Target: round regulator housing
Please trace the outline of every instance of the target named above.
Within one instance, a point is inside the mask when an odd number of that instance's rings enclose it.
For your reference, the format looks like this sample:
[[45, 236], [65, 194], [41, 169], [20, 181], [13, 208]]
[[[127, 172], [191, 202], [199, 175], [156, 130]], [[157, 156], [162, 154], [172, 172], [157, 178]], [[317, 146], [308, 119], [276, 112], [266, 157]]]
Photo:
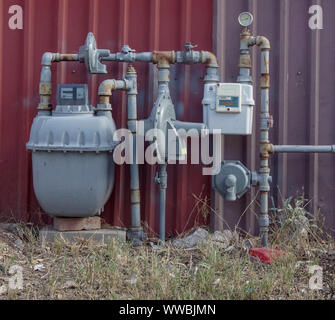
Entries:
[[234, 201], [240, 198], [250, 189], [251, 179], [251, 174], [249, 170], [239, 161], [222, 161], [220, 172], [215, 176], [213, 176], [213, 186], [218, 193], [228, 201]]
[[[51, 115], [38, 114], [33, 122], [27, 149], [32, 151], [33, 183], [35, 194], [43, 210], [51, 216], [64, 217], [88, 217], [100, 214], [113, 189], [114, 183], [114, 167], [112, 152], [115, 146], [113, 135], [116, 129], [115, 124], [110, 112], [101, 112], [100, 116], [95, 115], [92, 107], [88, 105], [88, 101], [82, 101], [76, 98], [86, 94], [87, 98], [87, 85], [60, 85], [58, 98], [58, 105]], [[85, 102], [82, 104], [66, 105], [67, 96], [72, 103]], [[74, 100], [73, 94], [77, 93]]]

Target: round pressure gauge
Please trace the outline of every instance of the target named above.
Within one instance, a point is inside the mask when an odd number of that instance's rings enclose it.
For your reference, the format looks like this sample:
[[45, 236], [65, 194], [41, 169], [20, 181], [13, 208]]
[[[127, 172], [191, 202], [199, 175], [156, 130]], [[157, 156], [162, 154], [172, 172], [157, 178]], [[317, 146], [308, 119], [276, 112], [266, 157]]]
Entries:
[[253, 21], [253, 15], [251, 13], [247, 12], [244, 12], [239, 15], [238, 20], [241, 26], [246, 27], [250, 25]]

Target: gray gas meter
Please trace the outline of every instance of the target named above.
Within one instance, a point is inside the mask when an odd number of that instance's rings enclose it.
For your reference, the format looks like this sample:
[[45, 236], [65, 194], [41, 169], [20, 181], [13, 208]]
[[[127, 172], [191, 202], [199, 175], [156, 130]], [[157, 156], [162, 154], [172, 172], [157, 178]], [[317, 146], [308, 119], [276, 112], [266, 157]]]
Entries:
[[220, 130], [221, 134], [234, 135], [252, 135], [253, 109], [255, 103], [253, 97], [253, 89], [252, 85], [236, 83], [219, 83], [215, 84], [211, 83], [206, 85], [205, 83], [203, 105], [203, 120], [212, 134], [213, 129]]
[[57, 105], [50, 115], [38, 114], [34, 119], [27, 148], [32, 151], [33, 178], [35, 194], [43, 210], [52, 216], [65, 217], [87, 217], [99, 214], [110, 195], [114, 185], [114, 165], [112, 157], [112, 152], [114, 148], [113, 135], [116, 129], [114, 121], [110, 111], [96, 115], [92, 107], [88, 103], [88, 92], [86, 84], [63, 84], [58, 86], [58, 94]]

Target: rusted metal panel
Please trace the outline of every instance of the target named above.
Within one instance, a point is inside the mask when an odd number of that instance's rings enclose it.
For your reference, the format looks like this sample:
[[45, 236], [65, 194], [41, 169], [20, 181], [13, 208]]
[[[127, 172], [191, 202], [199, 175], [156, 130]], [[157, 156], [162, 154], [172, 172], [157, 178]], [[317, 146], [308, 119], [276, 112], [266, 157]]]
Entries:
[[[251, 11], [255, 17], [251, 30], [253, 35], [265, 35], [271, 42], [270, 73], [271, 77], [270, 100], [270, 111], [274, 119], [274, 126], [270, 131], [270, 142], [276, 144], [314, 144], [325, 145], [334, 144], [335, 134], [333, 127], [335, 112], [332, 95], [335, 83], [334, 62], [335, 39], [332, 35], [335, 25], [335, 1], [329, 0], [214, 0], [214, 50], [217, 54], [223, 80], [235, 82], [238, 72], [238, 53], [240, 27], [237, 22], [237, 15], [243, 11]], [[304, 194], [306, 198], [312, 200], [308, 208], [315, 213], [319, 210], [326, 216], [326, 222], [329, 228], [335, 230], [335, 195], [335, 158], [328, 154], [311, 155], [305, 154], [277, 154], [270, 157], [271, 173], [273, 180], [271, 196], [275, 206], [280, 206], [284, 198]], [[225, 221], [232, 227], [239, 221], [239, 227], [253, 233], [257, 231], [257, 219], [255, 214], [260, 210], [255, 198], [257, 191], [253, 190], [248, 196], [234, 203], [226, 203], [216, 194], [212, 194], [212, 202], [217, 212], [212, 221], [212, 228], [219, 229], [225, 227]], [[257, 116], [252, 137], [241, 137], [225, 136], [224, 141], [224, 158], [228, 160], [239, 159], [252, 170], [258, 169], [259, 141], [258, 137], [259, 127]], [[308, 25], [310, 16], [309, 7], [317, 4], [323, 7], [323, 30], [311, 30]], [[256, 106], [256, 114], [258, 114], [260, 105], [259, 70], [259, 49], [253, 49], [252, 63], [253, 67], [253, 78], [257, 87], [255, 91]], [[240, 213], [245, 213], [241, 220]], [[274, 206], [271, 200], [270, 208]]]
[[[34, 195], [32, 183], [31, 154], [25, 150], [25, 144], [28, 140], [31, 123], [37, 111], [39, 88], [40, 60], [44, 51], [75, 53], [84, 42], [88, 31], [94, 32], [99, 47], [109, 49], [113, 52], [118, 52], [125, 43], [139, 51], [182, 50], [186, 41], [197, 44], [199, 50], [212, 50], [213, 0], [135, 0], [1, 0], [0, 5], [0, 154], [0, 206], [1, 218], [10, 217], [20, 220], [39, 222], [41, 217], [40, 209]], [[167, 211], [166, 235], [179, 233], [193, 226], [195, 220], [204, 221], [202, 214], [206, 211], [194, 208], [196, 201], [193, 194], [205, 201], [209, 200], [210, 188], [210, 177], [202, 176], [201, 165], [169, 165], [168, 170]], [[202, 105], [204, 66], [192, 66], [172, 65], [171, 70], [171, 93], [176, 106], [177, 116], [179, 120], [198, 122], [202, 121]], [[97, 103], [97, 86], [103, 80], [109, 78], [122, 78], [127, 69], [127, 64], [108, 63], [108, 75], [87, 75], [85, 65], [72, 62], [53, 64], [53, 92], [57, 83], [88, 83], [90, 88], [90, 99], [93, 105]], [[130, 226], [130, 214], [129, 167], [125, 165], [116, 167], [116, 178], [114, 191], [104, 210], [103, 218], [112, 225]], [[159, 187], [153, 182], [157, 167], [140, 164], [141, 202], [142, 220], [147, 222], [150, 230], [158, 232], [159, 206]], [[156, 89], [156, 67], [148, 64], [134, 63], [139, 76], [138, 119], [148, 118], [154, 102]], [[118, 128], [127, 126], [126, 97], [121, 93], [112, 97], [113, 113]], [[13, 4], [22, 6], [24, 15], [23, 30], [10, 30], [8, 26], [8, 9]], [[43, 215], [42, 220], [47, 223], [51, 220]]]

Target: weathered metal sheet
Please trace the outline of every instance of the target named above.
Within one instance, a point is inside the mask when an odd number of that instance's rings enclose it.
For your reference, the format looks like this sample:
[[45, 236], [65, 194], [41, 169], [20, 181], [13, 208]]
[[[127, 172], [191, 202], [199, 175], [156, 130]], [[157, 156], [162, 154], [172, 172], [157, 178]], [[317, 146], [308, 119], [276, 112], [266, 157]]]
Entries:
[[[235, 82], [238, 72], [238, 53], [240, 27], [237, 22], [238, 13], [249, 10], [255, 16], [251, 34], [267, 36], [271, 42], [270, 74], [271, 78], [270, 99], [270, 112], [274, 118], [274, 128], [270, 130], [270, 141], [275, 144], [303, 144], [327, 145], [334, 144], [335, 134], [333, 127], [335, 112], [332, 95], [335, 82], [334, 63], [335, 39], [332, 34], [335, 27], [335, 2], [330, 0], [214, 0], [214, 50], [217, 54], [221, 70], [222, 80]], [[335, 229], [335, 199], [334, 195], [335, 161], [333, 154], [279, 154], [271, 157], [270, 164], [273, 181], [273, 189], [270, 195], [275, 206], [280, 206], [286, 197], [304, 194], [306, 199], [312, 200], [309, 207], [315, 214], [318, 210], [326, 216], [326, 223], [329, 228]], [[255, 47], [252, 58], [254, 82], [257, 86], [256, 95], [256, 118], [254, 134], [250, 137], [238, 137], [226, 136], [224, 140], [224, 156], [226, 160], [236, 159], [241, 160], [251, 170], [257, 169], [259, 162], [259, 122], [258, 115], [260, 106], [259, 71], [259, 51]], [[259, 212], [259, 206], [255, 199], [256, 194], [254, 189], [248, 196], [235, 203], [224, 203], [218, 195], [212, 194], [213, 204], [218, 214], [213, 216], [212, 223], [213, 228], [219, 229], [225, 226], [225, 221], [232, 227], [239, 221], [239, 227], [250, 232], [255, 232], [257, 228], [257, 219], [255, 213]], [[313, 30], [309, 28], [309, 8], [313, 5], [321, 5], [323, 9], [323, 30]], [[240, 220], [240, 214], [244, 212], [244, 216]]]
[[[84, 41], [89, 30], [96, 36], [99, 47], [106, 47], [116, 52], [126, 43], [139, 51], [181, 49], [187, 40], [198, 45], [198, 49], [217, 51], [223, 81], [236, 82], [240, 29], [237, 20], [238, 13], [248, 10], [255, 15], [252, 33], [265, 35], [272, 41], [271, 68], [270, 110], [274, 117], [275, 124], [270, 137], [274, 144], [335, 144], [335, 134], [333, 127], [335, 112], [331, 95], [335, 83], [334, 62], [335, 39], [333, 35], [335, 19], [335, 2], [331, 0], [212, 0], [143, 0], [2, 0], [0, 4], [0, 136], [0, 207], [1, 217], [13, 217], [18, 220], [39, 222], [40, 210], [32, 189], [31, 156], [25, 149], [32, 120], [36, 113], [41, 54], [45, 51], [73, 53]], [[335, 228], [335, 217], [333, 213], [335, 206], [335, 170], [333, 155], [280, 154], [273, 157], [270, 163], [275, 187], [272, 193], [275, 203], [290, 195], [294, 195], [304, 190], [306, 198], [313, 199], [313, 211], [320, 209], [327, 217], [328, 226]], [[195, 220], [209, 212], [204, 204], [210, 196], [210, 178], [202, 175], [200, 165], [169, 165], [168, 169], [167, 218], [167, 234], [179, 233], [193, 226]], [[198, 122], [202, 120], [201, 110], [203, 66], [172, 66], [171, 90], [179, 120]], [[218, 228], [236, 225], [251, 232], [256, 232], [258, 204], [252, 201], [257, 193], [253, 190], [248, 196], [235, 203], [228, 203], [213, 195], [212, 205], [218, 212], [213, 215], [212, 226]], [[97, 84], [108, 77], [122, 77], [127, 65], [108, 63], [109, 76], [87, 76], [85, 66], [70, 62], [53, 66], [53, 87], [57, 83], [88, 82], [92, 103], [96, 103]], [[129, 167], [117, 167], [114, 193], [106, 206], [103, 216], [107, 221], [115, 225], [128, 226], [130, 221], [129, 206]], [[146, 165], [140, 165], [142, 220], [147, 222], [151, 230], [158, 231], [159, 190], [153, 181], [157, 168]], [[258, 168], [258, 131], [251, 137], [225, 136], [224, 141], [224, 158], [241, 160], [251, 170]], [[154, 101], [156, 70], [150, 65], [135, 63], [139, 77], [139, 118], [148, 118]], [[313, 31], [308, 28], [308, 9], [313, 4], [321, 4], [324, 10], [324, 30]], [[8, 26], [8, 9], [13, 4], [22, 6], [24, 14], [24, 30], [10, 30]], [[126, 127], [126, 96], [119, 94], [113, 97], [113, 113], [118, 127]], [[252, 54], [254, 80], [258, 79], [259, 55]], [[257, 115], [259, 111], [259, 89], [254, 91], [257, 99]], [[194, 195], [202, 199], [197, 208]], [[259, 128], [259, 120], [255, 118], [255, 129]]]
[[[1, 218], [10, 217], [20, 220], [39, 222], [40, 210], [32, 189], [31, 154], [25, 150], [25, 144], [28, 140], [31, 123], [37, 111], [40, 64], [41, 55], [46, 51], [56, 52], [75, 53], [84, 42], [88, 31], [94, 32], [99, 47], [109, 49], [113, 52], [118, 52], [125, 43], [139, 51], [168, 50], [182, 50], [186, 40], [196, 44], [200, 50], [212, 50], [213, 0], [135, 0], [2, 0], [0, 4], [0, 172], [1, 176], [0, 193], [0, 206]], [[209, 200], [210, 188], [210, 177], [202, 176], [201, 165], [169, 165], [168, 170], [167, 211], [166, 234], [179, 233], [193, 226], [195, 220], [203, 221], [201, 210], [193, 209], [196, 201], [193, 194]], [[203, 66], [178, 66], [171, 67], [171, 93], [176, 106], [177, 116], [179, 120], [198, 122], [202, 121]], [[57, 83], [89, 83], [91, 103], [95, 104], [97, 100], [97, 85], [106, 78], [121, 78], [126, 69], [126, 65], [115, 63], [108, 63], [108, 75], [87, 75], [84, 65], [72, 62], [52, 66], [54, 93]], [[117, 166], [114, 192], [106, 206], [103, 215], [106, 221], [114, 225], [129, 226], [130, 221], [129, 198], [129, 166]], [[153, 182], [157, 167], [140, 164], [141, 200], [142, 220], [147, 222], [149, 229], [158, 232], [159, 207], [159, 187]], [[143, 119], [148, 117], [153, 106], [156, 87], [153, 83], [156, 76], [155, 66], [135, 63], [135, 67], [139, 76], [138, 117]], [[112, 101], [113, 112], [118, 128], [127, 126], [126, 99], [125, 94], [115, 94]], [[8, 26], [9, 15], [7, 10], [13, 4], [22, 6], [24, 15], [23, 30], [11, 30]], [[47, 223], [47, 219], [43, 214], [42, 220]]]

